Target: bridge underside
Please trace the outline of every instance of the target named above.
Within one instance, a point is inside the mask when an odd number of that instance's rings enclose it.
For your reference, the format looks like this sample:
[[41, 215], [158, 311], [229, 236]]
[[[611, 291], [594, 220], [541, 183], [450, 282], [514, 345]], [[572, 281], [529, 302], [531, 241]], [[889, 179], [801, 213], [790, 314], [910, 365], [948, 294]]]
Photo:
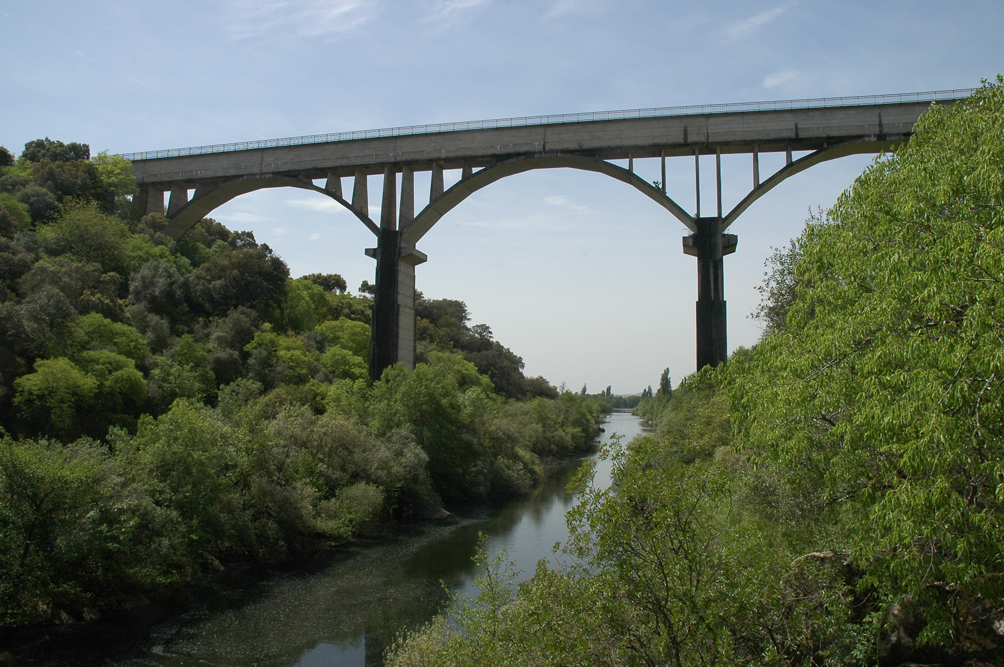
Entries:
[[[348, 209], [376, 236], [377, 245], [366, 253], [377, 261], [370, 362], [371, 376], [376, 379], [393, 363], [415, 366], [415, 267], [427, 259], [415, 246], [442, 217], [475, 192], [503, 178], [534, 169], [571, 168], [601, 173], [626, 183], [663, 207], [692, 232], [683, 239], [683, 251], [697, 259], [697, 368], [724, 362], [728, 351], [723, 257], [735, 251], [738, 239], [725, 231], [750, 205], [782, 181], [818, 163], [852, 154], [878, 153], [906, 140], [927, 104], [898, 104], [865, 107], [641, 119], [457, 132], [147, 160], [133, 163], [141, 189], [135, 203], [140, 213], [165, 212], [164, 192], [170, 192], [167, 233], [177, 239], [217, 207], [244, 193], [270, 187], [296, 187], [324, 194]], [[722, 210], [721, 155], [741, 153], [752, 156], [752, 189], [731, 211]], [[688, 155], [695, 160], [696, 210], [691, 215], [666, 193], [666, 159]], [[716, 156], [717, 205], [713, 215], [701, 215], [700, 156]], [[367, 177], [375, 174], [384, 175], [380, 221], [369, 216]], [[416, 213], [414, 182], [415, 171], [432, 172], [428, 204]], [[783, 152], [786, 165], [765, 180], [760, 180], [759, 153]], [[660, 159], [662, 180], [649, 183], [634, 172], [635, 159]], [[444, 170], [461, 170], [460, 181], [444, 189]], [[342, 179], [352, 179], [352, 197], [343, 196]], [[611, 163], [611, 159], [627, 160], [627, 167]]]

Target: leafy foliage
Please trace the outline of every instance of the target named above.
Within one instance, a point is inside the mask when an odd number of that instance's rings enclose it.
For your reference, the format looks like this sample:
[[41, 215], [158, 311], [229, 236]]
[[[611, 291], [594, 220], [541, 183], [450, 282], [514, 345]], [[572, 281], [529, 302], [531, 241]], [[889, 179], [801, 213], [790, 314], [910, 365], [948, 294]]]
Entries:
[[877, 160], [827, 213], [811, 217], [802, 236], [775, 256], [764, 289], [765, 336], [753, 349], [737, 351], [727, 367], [695, 373], [669, 394], [667, 373], [657, 392], [648, 391], [638, 410], [655, 424], [657, 433], [612, 450], [614, 486], [602, 491], [579, 485], [581, 500], [570, 515], [569, 567], [555, 571], [540, 563], [534, 577], [517, 588], [504, 562], [485, 563], [489, 585], [472, 608], [460, 608], [457, 633], [444, 616], [398, 642], [387, 658], [390, 665], [776, 665], [1000, 664], [1004, 586], [1004, 467], [1000, 325], [1004, 300], [1004, 81], [997, 79], [962, 104], [931, 108], [908, 145]]
[[801, 471], [801, 483], [821, 489], [819, 501], [839, 513], [854, 563], [866, 572], [866, 580], [889, 599], [906, 594], [924, 606], [929, 621], [918, 639], [922, 644], [948, 643], [962, 631], [965, 600], [1001, 599], [1002, 508], [1004, 476], [1000, 405], [1000, 347], [996, 334], [1001, 313], [1004, 254], [1001, 220], [1004, 165], [1004, 87], [987, 85], [966, 103], [950, 109], [936, 108], [922, 118], [909, 145], [871, 167], [829, 212], [829, 224], [811, 224], [804, 233], [795, 275], [800, 284], [785, 327], [735, 363], [733, 401], [740, 419], [739, 437], [746, 448]]
[[[91, 162], [87, 145], [32, 141], [18, 161], [0, 156], [0, 519], [0, 628], [92, 617], [138, 593], [155, 597], [206, 569], [217, 570], [237, 561], [277, 562], [315, 552], [390, 519], [441, 513], [440, 504], [529, 491], [543, 473], [541, 457], [560, 456], [589, 445], [596, 432], [596, 410], [575, 398], [507, 404], [493, 385], [514, 387], [511, 395], [558, 393], [541, 378], [524, 386], [520, 359], [494, 341], [486, 325], [469, 329], [462, 302], [433, 302], [450, 333], [422, 350], [424, 362], [413, 371], [393, 366], [378, 383], [369, 382], [370, 298], [345, 293], [345, 281], [337, 273], [290, 279], [288, 266], [266, 245], [206, 218], [178, 241], [166, 236], [167, 219], [161, 214], [135, 215], [130, 202], [135, 186], [129, 161], [102, 152]], [[479, 345], [481, 367], [450, 351], [454, 333], [460, 345]], [[491, 367], [491, 380], [478, 370]]]

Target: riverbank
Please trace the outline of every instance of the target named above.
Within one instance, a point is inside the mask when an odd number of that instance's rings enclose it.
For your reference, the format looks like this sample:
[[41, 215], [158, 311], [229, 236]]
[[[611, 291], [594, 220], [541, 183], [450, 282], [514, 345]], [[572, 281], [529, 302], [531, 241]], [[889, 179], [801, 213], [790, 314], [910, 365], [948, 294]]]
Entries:
[[[473, 580], [478, 572], [472, 561], [481, 532], [488, 537], [487, 547], [492, 554], [504, 547], [530, 573], [539, 558], [550, 558], [552, 545], [568, 536], [563, 517], [575, 500], [565, 486], [584, 461], [595, 460], [595, 452], [565, 461], [527, 495], [497, 503], [455, 508], [447, 520], [397, 522], [311, 558], [279, 567], [228, 567], [228, 571], [211, 574], [188, 597], [110, 613], [83, 625], [49, 628], [20, 636], [17, 647], [6, 646], [20, 666], [39, 667], [72, 664], [87, 667], [105, 665], [121, 667], [156, 664], [191, 665], [210, 663], [223, 666], [251, 664], [304, 666], [328, 664], [372, 665], [402, 629], [421, 626], [446, 606], [450, 599], [441, 582], [456, 594], [474, 595]], [[638, 420], [625, 413], [608, 414], [599, 445], [616, 432], [632, 437], [624, 431]], [[597, 479], [609, 478], [600, 464]]]

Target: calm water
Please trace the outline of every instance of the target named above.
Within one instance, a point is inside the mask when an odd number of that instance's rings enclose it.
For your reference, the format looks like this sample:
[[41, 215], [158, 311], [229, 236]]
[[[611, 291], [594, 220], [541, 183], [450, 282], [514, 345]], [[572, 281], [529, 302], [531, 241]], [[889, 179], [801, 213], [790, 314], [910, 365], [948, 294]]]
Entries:
[[[230, 576], [181, 613], [148, 605], [117, 619], [94, 622], [82, 637], [79, 631], [41, 641], [37, 656], [23, 665], [152, 666], [293, 667], [367, 667], [381, 664], [383, 651], [400, 631], [423, 624], [448, 604], [450, 591], [474, 596], [473, 578], [478, 574], [472, 563], [480, 532], [487, 536], [490, 555], [504, 548], [529, 577], [541, 557], [554, 561], [553, 545], [569, 536], [563, 517], [576, 501], [564, 488], [582, 463], [581, 459], [565, 465], [532, 494], [495, 509], [486, 509], [442, 523], [408, 526], [389, 537], [356, 543], [316, 565], [250, 577]], [[641, 420], [623, 411], [609, 416], [600, 442], [607, 442], [614, 433], [625, 436], [625, 442], [642, 432]], [[604, 487], [610, 484], [610, 463], [599, 461], [594, 485]]]

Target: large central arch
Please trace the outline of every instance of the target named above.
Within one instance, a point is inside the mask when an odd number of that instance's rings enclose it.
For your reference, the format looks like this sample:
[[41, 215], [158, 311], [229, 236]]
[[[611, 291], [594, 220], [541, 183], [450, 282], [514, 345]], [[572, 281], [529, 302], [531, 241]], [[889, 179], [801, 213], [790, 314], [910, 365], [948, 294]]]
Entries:
[[[197, 186], [191, 200], [185, 185], [173, 186], [167, 212], [169, 223], [166, 232], [176, 240], [214, 210], [241, 195], [267, 188], [291, 187], [321, 193], [350, 211], [377, 239], [376, 247], [365, 252], [377, 261], [370, 363], [371, 376], [378, 379], [385, 368], [397, 362], [413, 368], [415, 353], [415, 267], [428, 259], [415, 246], [443, 217], [476, 192], [510, 176], [541, 169], [574, 169], [602, 174], [635, 188], [684, 224], [691, 233], [683, 239], [683, 252], [698, 259], [697, 340], [697, 367], [724, 362], [727, 355], [726, 303], [724, 297], [723, 257], [735, 251], [738, 238], [724, 232], [754, 202], [788, 178], [822, 162], [857, 154], [875, 153], [889, 148], [897, 142], [870, 137], [822, 147], [795, 160], [787, 149], [785, 166], [761, 182], [759, 178], [759, 154], [753, 146], [753, 189], [727, 213], [722, 210], [720, 151], [716, 151], [718, 205], [717, 216], [701, 217], [698, 209], [693, 216], [666, 193], [664, 155], [662, 159], [663, 182], [651, 183], [635, 173], [631, 157], [626, 168], [603, 159], [567, 153], [538, 153], [501, 159], [476, 170], [463, 163], [461, 178], [449, 188], [444, 188], [442, 163], [416, 166], [432, 172], [429, 203], [415, 215], [414, 165], [384, 165], [381, 214], [379, 223], [369, 217], [367, 177], [373, 175], [358, 169], [354, 175], [351, 202], [342, 195], [341, 174], [329, 173], [324, 187], [318, 186], [307, 172], [297, 177], [281, 174], [247, 175]], [[163, 211], [162, 194], [159, 202], [147, 189], [135, 202], [142, 212]], [[699, 180], [699, 150], [695, 150], [695, 177]], [[397, 192], [398, 174], [401, 174], [401, 193]]]

